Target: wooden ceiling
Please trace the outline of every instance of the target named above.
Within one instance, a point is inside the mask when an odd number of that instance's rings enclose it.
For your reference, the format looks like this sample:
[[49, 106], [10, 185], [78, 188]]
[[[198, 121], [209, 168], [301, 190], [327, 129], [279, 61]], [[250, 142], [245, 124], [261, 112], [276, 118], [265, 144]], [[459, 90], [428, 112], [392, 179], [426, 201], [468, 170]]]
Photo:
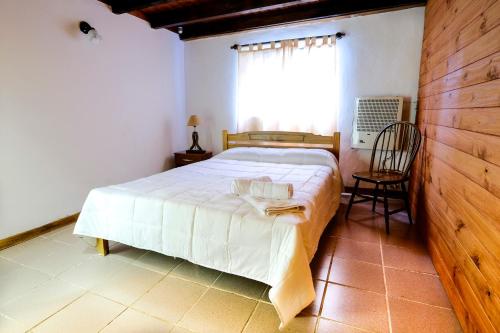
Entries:
[[229, 0], [225, 1], [217, 0], [99, 0], [109, 5], [114, 14], [123, 14], [128, 13], [147, 20], [153, 29], [165, 28], [177, 33], [182, 40], [192, 39], [279, 25], [295, 22], [301, 22], [309, 20], [379, 11], [425, 5], [426, 0], [306, 0]]

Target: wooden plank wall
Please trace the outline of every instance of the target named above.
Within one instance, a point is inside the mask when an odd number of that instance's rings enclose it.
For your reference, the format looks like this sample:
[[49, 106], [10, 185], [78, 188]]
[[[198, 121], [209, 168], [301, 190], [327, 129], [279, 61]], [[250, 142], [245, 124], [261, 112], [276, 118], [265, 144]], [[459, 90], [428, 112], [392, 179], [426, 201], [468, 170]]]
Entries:
[[462, 326], [466, 332], [495, 332], [500, 329], [500, 81], [500, 0], [430, 0], [427, 4], [420, 75], [419, 102], [417, 123], [424, 136], [423, 145], [413, 169], [411, 184], [412, 209], [427, 240], [429, 251]]

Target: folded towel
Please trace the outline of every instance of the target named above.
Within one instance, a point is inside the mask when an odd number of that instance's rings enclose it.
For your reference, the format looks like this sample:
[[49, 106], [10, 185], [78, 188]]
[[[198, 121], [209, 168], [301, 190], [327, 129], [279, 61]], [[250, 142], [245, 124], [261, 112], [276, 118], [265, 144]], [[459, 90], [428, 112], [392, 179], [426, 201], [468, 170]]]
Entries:
[[243, 195], [242, 198], [251, 205], [258, 211], [262, 214], [268, 216], [279, 215], [287, 213], [297, 213], [301, 212], [305, 210], [305, 206], [293, 200], [273, 200], [253, 197], [249, 195]]
[[258, 181], [254, 180], [255, 181], [251, 181], [249, 192], [250, 195], [254, 197], [269, 199], [274, 199], [285, 200], [290, 199], [293, 195], [293, 185], [288, 183], [278, 183]]
[[244, 195], [249, 193], [250, 187], [252, 181], [268, 182], [272, 181], [270, 177], [266, 176], [261, 176], [263, 177], [251, 178], [238, 178], [233, 180], [231, 184], [231, 193], [238, 195]]

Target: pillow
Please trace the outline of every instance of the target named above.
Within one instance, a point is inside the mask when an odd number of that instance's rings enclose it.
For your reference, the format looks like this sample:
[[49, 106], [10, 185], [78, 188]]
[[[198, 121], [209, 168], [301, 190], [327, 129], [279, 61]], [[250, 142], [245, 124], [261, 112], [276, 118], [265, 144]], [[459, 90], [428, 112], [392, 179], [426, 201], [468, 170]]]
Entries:
[[213, 158], [246, 161], [290, 164], [309, 165], [320, 165], [329, 166], [335, 169], [338, 165], [335, 156], [331, 153], [323, 149], [291, 148], [272, 148], [250, 147], [235, 147], [222, 152]]

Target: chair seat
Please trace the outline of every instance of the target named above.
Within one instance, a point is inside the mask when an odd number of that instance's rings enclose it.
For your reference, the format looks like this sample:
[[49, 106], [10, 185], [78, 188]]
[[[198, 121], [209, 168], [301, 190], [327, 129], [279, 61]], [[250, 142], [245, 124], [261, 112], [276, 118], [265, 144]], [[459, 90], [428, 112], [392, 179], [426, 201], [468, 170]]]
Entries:
[[388, 184], [399, 183], [403, 181], [406, 181], [408, 177], [404, 177], [401, 173], [397, 172], [392, 172], [388, 171], [386, 172], [366, 171], [364, 172], [357, 172], [352, 174], [353, 178], [362, 180], [363, 181], [381, 184]]

